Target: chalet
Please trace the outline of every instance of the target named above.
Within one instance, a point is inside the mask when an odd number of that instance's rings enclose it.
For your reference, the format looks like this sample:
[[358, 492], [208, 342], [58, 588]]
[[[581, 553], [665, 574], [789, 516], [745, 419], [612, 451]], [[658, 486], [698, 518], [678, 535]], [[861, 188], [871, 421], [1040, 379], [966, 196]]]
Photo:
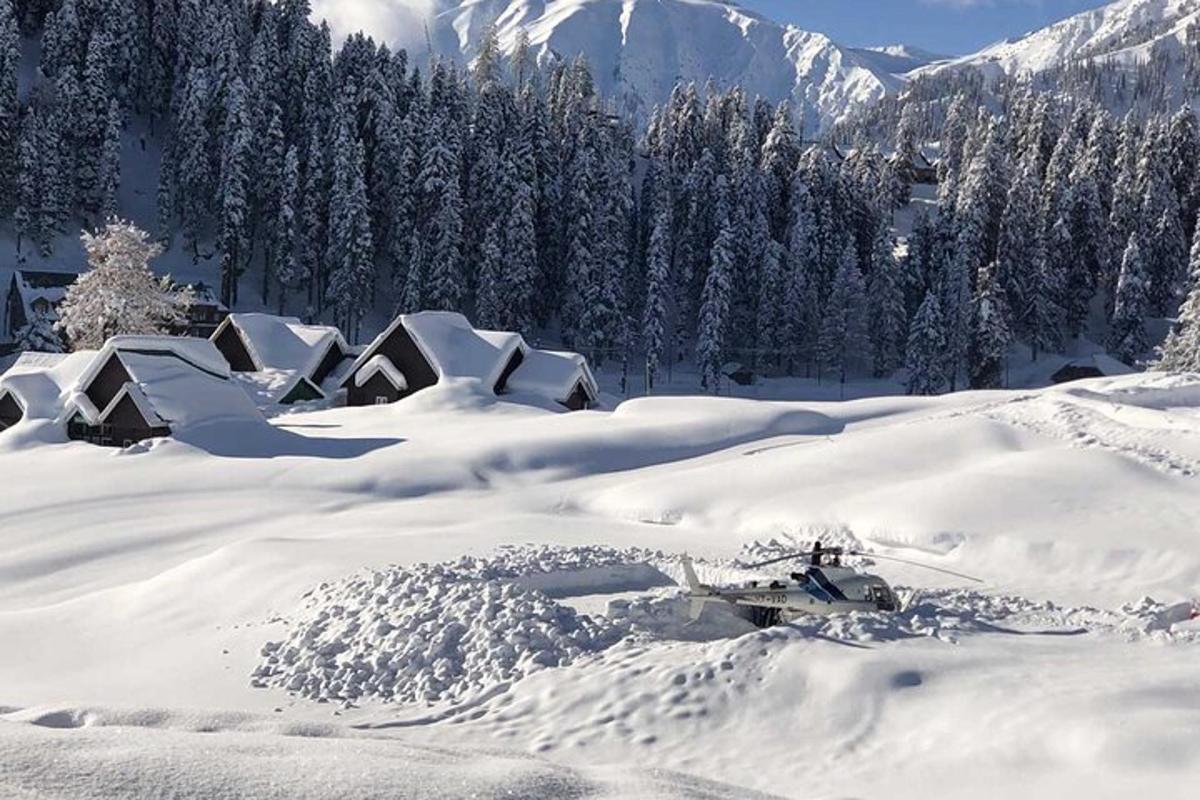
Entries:
[[52, 320], [57, 320], [57, 309], [65, 297], [67, 288], [74, 283], [78, 276], [74, 273], [19, 270], [13, 273], [5, 306], [3, 332], [11, 339], [32, 320], [41, 315]]
[[598, 385], [584, 357], [576, 353], [529, 349], [519, 367], [508, 381], [506, 389], [514, 394], [529, 394], [553, 401], [573, 412], [590, 409], [598, 402], [599, 394]]
[[80, 377], [93, 361], [96, 353], [86, 351], [70, 354], [22, 353], [10, 369], [0, 375], [0, 431], [11, 427], [24, 420], [54, 423], [60, 416], [67, 395], [77, 384]]
[[1087, 357], [1074, 360], [1064, 365], [1051, 376], [1051, 381], [1055, 384], [1069, 383], [1080, 380], [1124, 375], [1134, 373], [1133, 369], [1122, 363], [1102, 353], [1098, 353]]
[[209, 341], [192, 338], [151, 336], [143, 337], [114, 337], [94, 358], [68, 396], [61, 418], [66, 421], [68, 438], [105, 446], [126, 447], [147, 439], [172, 435], [183, 429], [228, 422], [262, 423], [262, 417], [243, 391], [234, 382], [222, 356]]
[[0, 378], [0, 408], [6, 429], [23, 419], [51, 421], [64, 428], [67, 438], [103, 446], [126, 447], [148, 439], [176, 435], [182, 430], [220, 423], [264, 424], [262, 416], [233, 379], [222, 356], [209, 341], [191, 338], [156, 336], [113, 337], [101, 350], [64, 355], [28, 354]]
[[220, 300], [215, 289], [202, 281], [186, 285], [193, 292], [193, 301], [188, 310], [188, 324], [186, 328], [177, 332], [181, 335], [207, 339], [213, 335], [219, 326], [229, 314], [229, 310]]
[[589, 407], [599, 399], [595, 381], [581, 356], [532, 350], [518, 333], [476, 330], [461, 314], [446, 312], [424, 312], [397, 317], [356, 359], [340, 383], [349, 406], [390, 404], [448, 379], [475, 382], [488, 392], [498, 394], [521, 392], [535, 394], [576, 410]]
[[348, 345], [338, 328], [303, 324], [299, 319], [263, 314], [230, 314], [221, 322], [211, 336], [212, 343], [223, 356], [234, 375], [260, 407], [324, 400], [336, 390], [339, 376], [348, 368], [357, 351]]

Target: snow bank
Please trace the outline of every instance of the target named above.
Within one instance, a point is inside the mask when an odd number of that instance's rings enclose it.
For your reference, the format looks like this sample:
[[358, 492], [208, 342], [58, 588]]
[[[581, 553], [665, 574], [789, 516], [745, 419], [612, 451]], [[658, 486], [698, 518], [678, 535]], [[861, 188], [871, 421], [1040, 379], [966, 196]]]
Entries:
[[262, 650], [263, 663], [254, 671], [253, 685], [278, 687], [313, 700], [350, 702], [371, 698], [402, 703], [454, 700], [517, 680], [544, 668], [561, 666], [607, 648], [627, 634], [627, 627], [582, 615], [550, 599], [544, 592], [523, 585], [514, 578], [537, 576], [548, 589], [547, 577], [629, 563], [639, 553], [602, 548], [504, 549], [492, 560], [467, 557], [451, 563], [397, 567], [360, 574], [345, 581], [322, 585], [307, 595], [303, 612], [291, 623], [292, 633], [285, 641], [268, 643]]

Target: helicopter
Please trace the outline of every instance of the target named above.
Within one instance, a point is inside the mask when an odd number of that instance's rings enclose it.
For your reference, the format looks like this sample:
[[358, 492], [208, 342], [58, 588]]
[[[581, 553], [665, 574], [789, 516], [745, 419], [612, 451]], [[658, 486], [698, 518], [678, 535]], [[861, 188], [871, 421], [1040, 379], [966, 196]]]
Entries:
[[818, 540], [812, 550], [795, 552], [788, 555], [749, 565], [750, 570], [806, 558], [808, 564], [785, 579], [756, 580], [737, 586], [715, 586], [703, 584], [698, 580], [691, 557], [683, 556], [682, 564], [687, 584], [691, 620], [697, 620], [708, 603], [725, 603], [747, 611], [750, 623], [762, 628], [789, 622], [805, 615], [831, 615], [858, 611], [894, 613], [903, 610], [900, 600], [887, 582], [881, 577], [843, 566], [842, 557], [861, 556], [907, 564], [982, 583], [978, 578], [912, 561], [839, 547], [824, 547]]

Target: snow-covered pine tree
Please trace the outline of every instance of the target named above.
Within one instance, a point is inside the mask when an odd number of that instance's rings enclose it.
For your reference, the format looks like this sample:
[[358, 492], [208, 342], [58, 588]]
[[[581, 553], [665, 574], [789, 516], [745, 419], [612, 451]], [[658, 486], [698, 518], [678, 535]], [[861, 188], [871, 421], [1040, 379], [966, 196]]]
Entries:
[[1102, 209], [1098, 186], [1090, 174], [1078, 174], [1062, 199], [1063, 212], [1071, 233], [1073, 256], [1065, 265], [1062, 301], [1066, 314], [1064, 331], [1069, 339], [1084, 334], [1092, 300], [1099, 281], [1108, 269], [1109, 243], [1106, 217]]
[[770, 130], [764, 142], [761, 158], [761, 167], [765, 177], [766, 204], [771, 233], [778, 242], [786, 241], [789, 221], [789, 192], [791, 179], [800, 157], [800, 138], [792, 122], [793, 114], [789, 104], [785, 102], [777, 106]]
[[839, 374], [839, 382], [844, 386], [853, 367], [864, 359], [869, 347], [866, 298], [856, 245], [849, 240], [845, 246], [828, 300], [825, 305], [821, 326], [819, 345], [819, 358], [822, 369], [833, 369]]
[[18, 352], [61, 353], [64, 349], [62, 339], [55, 329], [55, 322], [47, 315], [38, 313], [23, 327], [17, 331], [15, 338], [16, 347]]
[[996, 277], [997, 267], [993, 262], [979, 274], [974, 300], [970, 349], [968, 358], [971, 389], [997, 389], [1004, 385], [1004, 369], [1012, 336], [1009, 320], [1009, 314], [1004, 291]]
[[536, 200], [537, 183], [536, 164], [528, 140], [524, 139], [513, 144], [506, 156], [503, 167], [509, 205], [502, 246], [504, 261], [503, 273], [502, 328], [527, 333], [532, 331], [535, 323], [537, 294], [539, 290], [536, 218], [537, 213]]
[[88, 44], [79, 105], [73, 123], [73, 133], [77, 151], [76, 172], [76, 183], [79, 199], [85, 211], [94, 214], [100, 214], [105, 199], [102, 172], [110, 120], [110, 105], [114, 100], [109, 74], [114, 44], [105, 28], [97, 28]]
[[90, 267], [67, 291], [58, 313], [57, 330], [62, 332], [75, 350], [98, 349], [112, 336], [168, 333], [184, 325], [193, 297], [190, 289], [173, 290], [169, 278], [158, 279], [150, 270], [149, 262], [162, 253], [161, 246], [151, 240], [149, 234], [128, 222], [113, 220], [103, 229], [82, 236]]
[[12, 213], [19, 200], [18, 183], [20, 179], [21, 158], [18, 153], [21, 136], [20, 104], [18, 97], [18, 73], [21, 61], [21, 40], [16, 17], [11, 0], [0, 0], [0, 214]]
[[646, 297], [643, 313], [641, 336], [646, 362], [647, 391], [653, 391], [667, 343], [668, 305], [672, 284], [671, 265], [672, 201], [664, 191], [657, 195], [650, 223], [650, 232], [646, 255]]
[[337, 248], [330, 250], [335, 259], [330, 277], [329, 295], [333, 298], [333, 308], [349, 334], [357, 340], [363, 318], [368, 311], [375, 278], [374, 249], [372, 238], [369, 200], [367, 196], [365, 172], [365, 146], [360, 140], [351, 145], [348, 173], [344, 177], [345, 194], [339, 214], [339, 221], [332, 231], [331, 240]]
[[1023, 333], [1029, 332], [1027, 310], [1030, 305], [1042, 256], [1040, 227], [1038, 223], [1037, 206], [1040, 187], [1037, 153], [1027, 153], [1021, 160], [1010, 187], [1007, 203], [1000, 225], [995, 278], [1006, 294], [1010, 307], [1015, 310], [1017, 327]]
[[785, 310], [787, 281], [788, 276], [784, 269], [788, 251], [778, 242], [772, 239], [767, 243], [762, 256], [762, 262], [758, 270], [758, 299], [755, 337], [758, 351], [761, 355], [760, 367], [768, 363], [777, 366], [782, 362], [782, 353], [788, 348]]
[[423, 230], [426, 242], [423, 248], [425, 288], [423, 293], [427, 306], [433, 310], [458, 310], [466, 289], [461, 260], [462, 238], [462, 206], [459, 182], [460, 166], [458, 137], [452, 120], [443, 113], [436, 118], [418, 181], [422, 195], [424, 214]]
[[1140, 237], [1135, 233], [1130, 239], [1124, 254], [1116, 293], [1114, 311], [1109, 338], [1109, 352], [1116, 358], [1133, 365], [1148, 348], [1145, 320], [1149, 303], [1149, 281], [1141, 251]]
[[792, 181], [791, 204], [792, 217], [788, 240], [784, 314], [783, 320], [785, 347], [789, 354], [785, 366], [789, 374], [802, 362], [809, 366], [816, 359], [820, 325], [820, 314], [818, 306], [820, 256], [817, 240], [817, 224], [815, 204], [804, 174], [799, 168]]
[[1168, 162], [1170, 166], [1170, 176], [1180, 207], [1181, 223], [1185, 237], [1190, 237], [1196, 224], [1197, 204], [1196, 189], [1200, 174], [1200, 135], [1197, 131], [1197, 122], [1195, 113], [1189, 104], [1185, 103], [1172, 118], [1168, 133]]
[[305, 281], [304, 267], [297, 251], [296, 207], [298, 199], [300, 175], [299, 154], [296, 146], [288, 148], [283, 165], [283, 171], [280, 181], [280, 193], [272, 237], [274, 244], [272, 255], [274, 262], [271, 272], [278, 283], [277, 306], [280, 316], [287, 308], [289, 294], [299, 289]]
[[100, 155], [100, 164], [98, 173], [99, 209], [101, 216], [106, 219], [116, 217], [118, 209], [118, 192], [121, 181], [121, 150], [123, 123], [119, 103], [115, 99], [110, 102], [103, 145]]
[[871, 270], [867, 288], [867, 300], [871, 355], [875, 376], [886, 377], [902, 365], [908, 322], [906, 314], [904, 291], [898, 263], [895, 254], [895, 246], [887, 224], [881, 224], [872, 249]]
[[478, 275], [474, 321], [480, 326], [486, 329], [502, 329], [504, 325], [503, 293], [505, 276], [503, 275], [504, 255], [501, 248], [502, 234], [499, 221], [494, 221], [487, 226], [487, 231], [480, 246]]
[[231, 308], [236, 304], [238, 296], [238, 283], [249, 259], [249, 176], [253, 142], [253, 133], [245, 103], [245, 88], [239, 77], [234, 82], [229, 91], [221, 169], [219, 228], [218, 236], [219, 240], [222, 303]]
[[1179, 280], [1186, 265], [1187, 251], [1180, 220], [1179, 205], [1169, 173], [1169, 166], [1163, 153], [1146, 146], [1143, 150], [1139, 165], [1138, 181], [1143, 188], [1140, 216], [1139, 250], [1148, 283], [1150, 311], [1164, 316], [1172, 312]]
[[713, 394], [719, 393], [722, 381], [728, 322], [732, 291], [731, 281], [736, 259], [734, 226], [729, 207], [727, 183], [722, 175], [717, 178], [716, 195], [714, 202], [714, 221], [717, 231], [717, 237], [711, 250], [710, 262], [701, 299], [696, 350], [696, 361], [700, 371], [702, 387]]
[[941, 393], [945, 389], [946, 380], [944, 371], [946, 361], [944, 352], [946, 345], [944, 322], [937, 293], [931, 290], [926, 296], [911, 324], [906, 350], [906, 368], [909, 374], [907, 385], [908, 393], [914, 395], [933, 395]]
[[21, 254], [25, 240], [36, 242], [41, 240], [41, 215], [42, 186], [40, 180], [40, 162], [38, 146], [39, 120], [36, 107], [27, 110], [22, 117], [18, 147], [16, 201], [13, 218], [17, 252]]
[[1189, 260], [1188, 291], [1173, 328], [1162, 348], [1155, 369], [1174, 372], [1200, 372], [1200, 225], [1197, 225]]

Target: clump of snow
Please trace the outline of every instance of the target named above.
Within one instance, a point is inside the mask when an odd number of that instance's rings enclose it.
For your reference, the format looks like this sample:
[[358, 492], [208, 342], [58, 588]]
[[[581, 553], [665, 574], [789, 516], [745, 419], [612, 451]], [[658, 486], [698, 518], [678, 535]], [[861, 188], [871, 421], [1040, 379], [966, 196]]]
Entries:
[[323, 584], [308, 594], [301, 614], [292, 623], [292, 633], [285, 641], [268, 643], [262, 650], [263, 663], [254, 671], [253, 685], [283, 688], [310, 700], [352, 702], [370, 698], [400, 703], [456, 700], [516, 680], [544, 668], [562, 666], [605, 649], [626, 636], [628, 627], [580, 614], [513, 579], [598, 569], [627, 563], [637, 552], [598, 548], [507, 548], [491, 559], [464, 557], [454, 562], [389, 568], [360, 574], [341, 582]]

